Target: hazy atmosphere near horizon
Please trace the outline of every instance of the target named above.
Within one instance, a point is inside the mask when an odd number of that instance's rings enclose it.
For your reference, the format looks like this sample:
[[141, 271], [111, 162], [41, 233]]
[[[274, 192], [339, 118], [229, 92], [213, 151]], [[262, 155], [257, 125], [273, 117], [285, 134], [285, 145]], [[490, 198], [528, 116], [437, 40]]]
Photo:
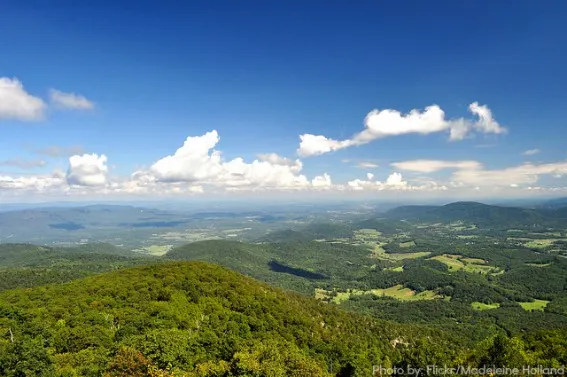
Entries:
[[443, 1], [402, 3], [372, 1], [240, 2], [98, 2], [89, 4], [66, 1], [31, 1], [4, 1], [0, 10], [0, 43], [6, 47], [0, 65], [0, 201], [5, 202], [230, 198], [375, 198], [418, 199], [555, 197], [567, 194], [567, 149], [563, 135], [567, 114], [566, 72], [567, 52], [566, 3], [561, 1], [516, 3]]
[[0, 315], [0, 377], [535, 377], [565, 376], [567, 368], [567, 0], [521, 1], [242, 0], [128, 1], [0, 0]]

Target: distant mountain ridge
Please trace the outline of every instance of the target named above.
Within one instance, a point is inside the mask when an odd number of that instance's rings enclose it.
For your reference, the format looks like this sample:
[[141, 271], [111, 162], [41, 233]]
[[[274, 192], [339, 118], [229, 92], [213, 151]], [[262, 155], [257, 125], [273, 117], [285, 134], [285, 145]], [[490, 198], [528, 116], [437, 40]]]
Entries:
[[386, 212], [384, 217], [394, 220], [403, 220], [417, 222], [450, 222], [461, 221], [475, 224], [481, 226], [494, 226], [498, 227], [523, 226], [548, 226], [552, 227], [561, 224], [567, 224], [567, 207], [552, 209], [530, 209], [518, 207], [509, 207], [483, 204], [478, 202], [464, 202], [456, 202], [440, 206], [404, 206], [395, 208]]
[[567, 197], [563, 197], [563, 198], [550, 199], [539, 206], [539, 207], [544, 208], [554, 209], [557, 208], [567, 207]]

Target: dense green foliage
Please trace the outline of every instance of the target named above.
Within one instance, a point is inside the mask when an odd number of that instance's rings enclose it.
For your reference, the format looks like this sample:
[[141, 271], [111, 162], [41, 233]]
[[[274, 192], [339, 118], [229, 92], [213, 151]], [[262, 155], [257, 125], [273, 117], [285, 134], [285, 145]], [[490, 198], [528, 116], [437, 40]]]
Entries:
[[[387, 217], [311, 223], [285, 230], [277, 229], [258, 239], [258, 243], [218, 240], [195, 242], [174, 248], [163, 257], [150, 257], [102, 243], [64, 248], [14, 244], [0, 244], [0, 316], [0, 376], [174, 376], [332, 376], [371, 376], [372, 365], [481, 364], [490, 363], [562, 365], [567, 363], [567, 228], [564, 208], [550, 207], [535, 209], [487, 206], [477, 203], [457, 203], [440, 207], [403, 207], [388, 212]], [[206, 263], [177, 261], [203, 261], [217, 264], [265, 282], [261, 283], [224, 268]], [[141, 264], [152, 264], [145, 267], [127, 268]], [[299, 292], [285, 292], [271, 286]]]
[[[163, 376], [172, 375], [203, 376], [371, 376], [373, 365], [403, 366], [407, 365], [424, 366], [431, 363], [452, 365], [459, 363], [475, 366], [495, 357], [503, 357], [505, 362], [529, 362], [566, 363], [565, 332], [532, 333], [514, 338], [498, 337], [471, 349], [449, 334], [421, 327], [402, 325], [344, 311], [303, 296], [278, 290], [221, 267], [200, 262], [181, 263], [177, 262], [123, 270], [86, 278], [63, 284], [42, 286], [31, 289], [5, 291], [0, 297], [0, 376]], [[546, 347], [556, 342], [556, 348]]]
[[[408, 302], [372, 295], [356, 295], [340, 303], [348, 308], [405, 323], [422, 323], [458, 332], [474, 343], [498, 331], [514, 334], [526, 331], [567, 327], [567, 259], [561, 254], [561, 230], [557, 231], [555, 246], [533, 250], [515, 239], [520, 236], [526, 237], [528, 233], [497, 231], [489, 228], [466, 225], [471, 218], [484, 216], [486, 210], [500, 214], [496, 218], [509, 229], [505, 214], [516, 213], [524, 209], [478, 205], [474, 203], [458, 203], [449, 207], [458, 221], [453, 225], [431, 226], [418, 224], [414, 226], [402, 221], [373, 219], [351, 224], [351, 235], [358, 229], [374, 229], [383, 235], [378, 237], [386, 254], [409, 255], [415, 252], [427, 251], [431, 255], [415, 259], [403, 259], [398, 262], [370, 257], [373, 246], [361, 244], [356, 237], [344, 237], [344, 226], [311, 226], [295, 231], [279, 232], [291, 237], [278, 243], [249, 244], [219, 240], [195, 243], [174, 249], [166, 257], [175, 259], [204, 260], [218, 263], [281, 287], [315, 295], [315, 289], [323, 289], [330, 293], [329, 298], [336, 297], [336, 293], [357, 290], [365, 292], [400, 285], [417, 293], [427, 291], [446, 299], [421, 302]], [[430, 257], [449, 254], [482, 262], [492, 273], [482, 274], [474, 269], [452, 271], [445, 264]], [[518, 303], [529, 303], [535, 300], [545, 300], [550, 302], [542, 311], [528, 312]], [[530, 233], [528, 240], [549, 239], [552, 230], [547, 229], [542, 233]], [[269, 267], [272, 260], [290, 267], [286, 273], [277, 272]], [[484, 311], [474, 310], [474, 302], [495, 305], [496, 309]], [[319, 230], [316, 235], [311, 233], [313, 228]], [[313, 278], [302, 270], [315, 274]], [[477, 331], [480, 323], [484, 331]], [[311, 236], [313, 241], [304, 241]], [[322, 242], [323, 235], [328, 242]]]
[[72, 248], [59, 248], [21, 244], [0, 244], [0, 273], [2, 277], [0, 281], [0, 291], [8, 289], [33, 286], [50, 283], [65, 282], [81, 277], [145, 263], [154, 259], [149, 257], [141, 258], [131, 253], [106, 244], [93, 244], [76, 246]]
[[[100, 375], [108, 367], [112, 357], [125, 347], [139, 351], [157, 367], [193, 371], [198, 375], [216, 375], [198, 371], [207, 369], [211, 362], [222, 365], [237, 375], [248, 375], [239, 371], [240, 363], [248, 364], [245, 368], [254, 368], [262, 354], [273, 354], [273, 368], [294, 368], [294, 374], [301, 375], [297, 368], [306, 368], [309, 376], [326, 375], [329, 370], [338, 371], [349, 366], [368, 374], [372, 365], [388, 360], [393, 363], [409, 360], [417, 362], [423, 357], [449, 362], [458, 359], [460, 352], [449, 347], [449, 338], [438, 333], [411, 327], [402, 327], [367, 317], [349, 314], [311, 299], [278, 290], [223, 268], [199, 262], [167, 264], [130, 269], [87, 278], [64, 284], [39, 287], [29, 290], [6, 291], [0, 295], [0, 340], [2, 375], [15, 375], [24, 369], [30, 375]], [[400, 337], [406, 342], [426, 342], [435, 347], [417, 352], [413, 347], [392, 347], [390, 342]], [[8, 332], [13, 336], [14, 342], [9, 341]], [[287, 365], [287, 358], [293, 361], [292, 366]]]
[[506, 207], [489, 205], [473, 202], [458, 202], [440, 206], [405, 206], [396, 208], [391, 210], [386, 213], [386, 218], [399, 220], [404, 219], [421, 222], [448, 222], [462, 220], [470, 222], [480, 226], [502, 228], [524, 227], [533, 228], [542, 228], [552, 226], [558, 226], [567, 224], [567, 213], [564, 208], [552, 209], [530, 209], [515, 207]]
[[292, 268], [326, 276], [328, 280], [346, 287], [353, 284], [357, 284], [363, 273], [359, 268], [370, 263], [367, 249], [356, 246], [344, 244], [331, 244], [324, 242], [307, 242], [297, 241], [293, 242], [253, 244], [222, 240], [213, 240], [192, 243], [174, 249], [167, 253], [166, 258], [178, 260], [200, 260], [220, 264], [283, 288], [291, 289], [312, 295], [313, 291], [313, 285], [310, 280], [305, 279], [301, 274], [281, 273], [273, 270], [270, 262], [275, 261]]

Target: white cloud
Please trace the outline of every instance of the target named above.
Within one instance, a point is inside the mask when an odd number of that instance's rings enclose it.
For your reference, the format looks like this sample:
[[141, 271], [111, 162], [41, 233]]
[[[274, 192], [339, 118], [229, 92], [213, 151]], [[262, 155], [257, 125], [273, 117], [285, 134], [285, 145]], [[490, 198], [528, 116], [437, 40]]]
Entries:
[[559, 178], [567, 174], [567, 162], [554, 162], [556, 163], [537, 164], [526, 163], [518, 166], [501, 169], [488, 170], [481, 167], [481, 164], [478, 168], [470, 169], [464, 169], [454, 172], [452, 176], [452, 181], [465, 185], [488, 186], [504, 186], [528, 184], [532, 185], [538, 181], [541, 175], [550, 175], [556, 178]]
[[366, 161], [362, 161], [357, 164], [357, 167], [361, 168], [366, 169], [378, 168], [379, 166], [378, 164], [371, 162]]
[[200, 136], [187, 138], [182, 146], [172, 155], [163, 158], [154, 163], [150, 169], [157, 179], [161, 181], [199, 181], [220, 175], [221, 171], [221, 153], [213, 150], [210, 155], [209, 152], [220, 140], [217, 131], [212, 131]]
[[105, 155], [89, 154], [85, 154], [83, 155], [74, 155], [69, 158], [69, 166], [66, 176], [68, 185], [85, 186], [106, 186], [108, 169], [107, 164], [107, 158]]
[[405, 161], [393, 163], [391, 165], [396, 168], [401, 170], [418, 172], [425, 173], [430, 173], [445, 169], [476, 169], [481, 167], [481, 164], [479, 162], [470, 160], [458, 161], [429, 160], [428, 160], [421, 159], [423, 160], [417, 160]]
[[[184, 182], [196, 184], [238, 188], [249, 187], [269, 187], [277, 189], [283, 189], [307, 187], [311, 184], [304, 175], [300, 174], [303, 166], [300, 160], [293, 160], [281, 157], [275, 154], [268, 154], [260, 155], [259, 159], [247, 164], [241, 157], [228, 161], [224, 161], [220, 152], [213, 149], [220, 140], [217, 130], [213, 130], [201, 136], [188, 137], [184, 143], [173, 155], [167, 156], [155, 162], [149, 169], [149, 174], [154, 177], [157, 182]], [[321, 180], [316, 180], [317, 184], [321, 184]]]
[[45, 167], [48, 163], [44, 160], [36, 159], [32, 160], [18, 159], [20, 158], [16, 159], [12, 159], [1, 161], [0, 162], [0, 166], [9, 166], [16, 167], [22, 169], [32, 169], [36, 168]]
[[268, 162], [275, 165], [280, 165], [293, 166], [297, 165], [298, 162], [291, 159], [282, 157], [274, 153], [271, 153], [267, 154], [259, 154], [258, 156], [258, 160], [264, 162]]
[[44, 155], [51, 157], [68, 157], [74, 155], [80, 155], [85, 153], [83, 147], [77, 145], [75, 146], [62, 146], [52, 145], [32, 151], [37, 154]]
[[32, 121], [41, 120], [44, 116], [46, 105], [42, 99], [34, 96], [27, 93], [22, 84], [22, 83], [15, 78], [11, 79], [6, 77], [0, 77], [0, 119], [12, 119], [24, 121]]
[[135, 172], [130, 178], [125, 180], [112, 182], [109, 185], [109, 189], [113, 192], [119, 194], [146, 195], [152, 195], [156, 197], [174, 195], [189, 195], [200, 194], [204, 192], [204, 188], [199, 185], [194, 185], [183, 182], [157, 182], [154, 177], [145, 172]]
[[393, 173], [387, 178], [386, 183], [387, 186], [406, 186], [407, 182], [403, 180], [401, 173]]
[[0, 190], [15, 190], [36, 193], [41, 193], [50, 190], [63, 191], [66, 184], [64, 177], [55, 172], [51, 175], [40, 175], [28, 176], [14, 177], [6, 175], [0, 175]]
[[531, 149], [524, 151], [522, 154], [526, 156], [536, 155], [536, 154], [540, 153], [540, 150], [538, 149]]
[[[50, 175], [26, 175], [18, 177], [0, 174], [0, 196], [6, 197], [11, 194], [22, 198], [37, 194], [54, 197], [58, 195], [84, 197], [95, 197], [99, 195], [146, 196], [159, 197], [200, 195], [204, 193], [216, 195], [234, 192], [253, 192], [266, 193], [284, 190], [324, 191], [337, 193], [347, 191], [367, 192], [380, 191], [387, 195], [399, 192], [417, 192], [425, 194], [448, 190], [447, 197], [499, 195], [527, 192], [542, 194], [565, 192], [566, 187], [543, 186], [538, 179], [543, 175], [561, 177], [567, 174], [567, 161], [536, 165], [527, 164], [501, 169], [487, 169], [479, 163], [459, 164], [450, 161], [443, 164], [436, 164], [435, 169], [442, 167], [452, 167], [456, 169], [447, 182], [441, 182], [429, 177], [421, 176], [405, 180], [401, 173], [393, 172], [382, 181], [376, 180], [374, 173], [366, 173], [365, 179], [355, 179], [342, 184], [333, 183], [329, 174], [325, 173], [308, 180], [300, 172], [302, 163], [274, 155], [246, 163], [241, 157], [224, 163], [221, 158], [213, 170], [220, 173], [216, 176], [199, 171], [199, 180], [191, 170], [183, 180], [160, 179], [151, 169], [136, 172], [128, 178], [108, 176], [107, 160], [104, 155], [88, 155], [71, 156], [67, 173], [55, 171]], [[195, 140], [203, 141], [204, 137], [190, 138], [189, 144], [194, 147]], [[432, 170], [418, 165], [416, 170], [428, 172]], [[191, 168], [193, 159], [182, 163]], [[214, 151], [208, 150], [204, 153], [212, 158]]]
[[300, 136], [300, 145], [297, 151], [300, 156], [309, 156], [322, 154], [353, 146], [365, 144], [376, 139], [406, 134], [415, 133], [424, 135], [432, 133], [449, 131], [451, 140], [460, 140], [473, 132], [501, 134], [507, 131], [492, 117], [492, 111], [487, 107], [474, 102], [469, 107], [469, 111], [478, 118], [474, 120], [461, 118], [453, 120], [446, 120], [444, 111], [437, 105], [426, 107], [424, 111], [415, 109], [404, 115], [398, 110], [388, 109], [380, 110], [376, 109], [367, 114], [364, 121], [365, 129], [349, 139], [340, 141], [331, 139], [321, 135], [304, 134]]
[[84, 110], [92, 110], [96, 105], [85, 97], [81, 95], [73, 93], [67, 93], [54, 89], [50, 89], [49, 94], [50, 100], [52, 104], [59, 108], [69, 109]]
[[501, 134], [506, 132], [506, 129], [500, 126], [500, 124], [493, 118], [492, 111], [485, 105], [479, 105], [477, 101], [469, 105], [469, 111], [478, 117], [478, 121], [471, 121], [463, 120], [473, 129], [477, 130], [483, 133]]
[[329, 139], [321, 135], [304, 134], [300, 136], [300, 146], [297, 152], [301, 156], [309, 156], [327, 153], [340, 149], [345, 148], [353, 144], [350, 140], [340, 141]]
[[450, 185], [455, 188], [474, 187], [516, 187], [520, 185], [532, 184], [536, 183], [541, 175], [548, 175], [559, 178], [567, 174], [567, 162], [559, 162], [543, 164], [537, 164], [527, 163], [502, 169], [486, 169], [480, 162], [472, 160], [456, 161], [430, 160], [413, 160], [393, 163], [392, 166], [401, 170], [418, 172], [423, 173], [433, 173], [445, 169], [452, 169], [456, 170], [452, 173]]
[[312, 181], [312, 186], [316, 188], [330, 188], [332, 187], [332, 183], [331, 178], [328, 173], [325, 173], [321, 176], [316, 176]]
[[377, 181], [372, 181], [374, 175], [370, 173], [367, 174], [367, 180], [363, 180], [357, 179], [347, 182], [348, 187], [355, 190], [366, 190], [370, 189], [375, 190], [395, 190], [412, 189], [412, 187], [408, 185], [408, 182], [403, 180], [402, 174], [394, 172], [388, 176], [385, 182]]

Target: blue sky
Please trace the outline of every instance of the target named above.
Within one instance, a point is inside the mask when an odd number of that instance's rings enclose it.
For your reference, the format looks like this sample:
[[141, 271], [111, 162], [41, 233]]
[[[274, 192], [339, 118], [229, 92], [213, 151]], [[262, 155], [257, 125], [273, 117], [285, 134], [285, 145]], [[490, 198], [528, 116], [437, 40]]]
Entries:
[[[343, 1], [233, 2], [97, 2], [88, 6], [57, 0], [48, 4], [42, 1], [7, 1], [0, 12], [0, 45], [5, 48], [0, 63], [0, 199], [4, 201], [68, 197], [202, 196], [219, 194], [300, 192], [332, 195], [485, 196], [566, 195], [567, 149], [562, 135], [567, 115], [567, 46], [567, 3], [560, 1], [535, 2], [361, 1], [351, 4]], [[436, 104], [444, 117], [427, 118], [426, 107]], [[364, 125], [365, 116], [375, 109], [379, 111], [373, 126]], [[476, 102], [489, 120], [469, 111], [469, 105]], [[300, 144], [302, 135], [321, 136], [309, 145]], [[414, 109], [421, 112], [413, 119], [406, 114]], [[185, 148], [174, 155], [190, 136]]]

